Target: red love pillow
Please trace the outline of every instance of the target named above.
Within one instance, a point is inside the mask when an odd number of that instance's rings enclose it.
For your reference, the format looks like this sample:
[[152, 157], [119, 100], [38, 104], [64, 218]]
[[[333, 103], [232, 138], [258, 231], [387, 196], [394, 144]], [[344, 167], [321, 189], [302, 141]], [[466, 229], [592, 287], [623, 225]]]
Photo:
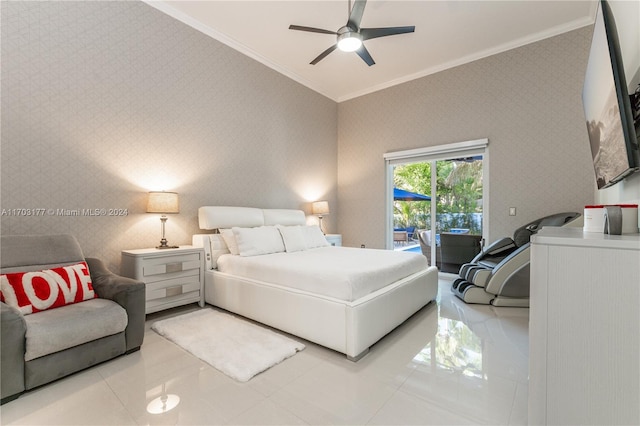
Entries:
[[94, 291], [86, 262], [81, 262], [76, 264], [44, 270], [29, 272], [19, 272], [0, 275], [0, 300], [5, 303], [20, 310], [22, 314], [30, 314], [92, 299], [97, 297]]

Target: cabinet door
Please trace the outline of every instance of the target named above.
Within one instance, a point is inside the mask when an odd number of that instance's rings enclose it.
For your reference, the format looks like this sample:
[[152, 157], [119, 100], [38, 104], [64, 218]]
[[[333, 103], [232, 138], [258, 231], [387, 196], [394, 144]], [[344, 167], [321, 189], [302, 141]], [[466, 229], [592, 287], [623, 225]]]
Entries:
[[638, 251], [607, 248], [550, 246], [548, 255], [547, 322], [547, 369], [546, 374], [547, 404], [547, 423], [556, 424], [638, 424], [640, 410], [640, 364], [638, 360], [640, 332], [640, 264]]
[[549, 246], [532, 244], [531, 249], [531, 267], [529, 339], [529, 394], [528, 421], [530, 425], [539, 425], [546, 424], [547, 413], [546, 408], [547, 390], [547, 301], [548, 275], [547, 271]]

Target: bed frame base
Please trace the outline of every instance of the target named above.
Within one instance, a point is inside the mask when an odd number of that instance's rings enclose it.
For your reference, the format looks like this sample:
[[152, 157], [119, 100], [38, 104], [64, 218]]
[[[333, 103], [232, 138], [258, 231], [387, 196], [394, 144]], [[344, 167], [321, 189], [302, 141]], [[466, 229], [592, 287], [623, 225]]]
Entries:
[[349, 361], [356, 362], [363, 358], [363, 357], [369, 353], [370, 349], [371, 348], [368, 348], [362, 352], [354, 357], [352, 356], [346, 355], [346, 356]]
[[438, 270], [434, 267], [430, 267], [353, 302], [349, 302], [263, 282], [238, 277], [213, 270], [205, 271], [205, 301], [210, 304], [345, 354], [351, 361], [357, 361], [366, 355], [372, 345], [430, 302], [436, 299], [438, 288]]

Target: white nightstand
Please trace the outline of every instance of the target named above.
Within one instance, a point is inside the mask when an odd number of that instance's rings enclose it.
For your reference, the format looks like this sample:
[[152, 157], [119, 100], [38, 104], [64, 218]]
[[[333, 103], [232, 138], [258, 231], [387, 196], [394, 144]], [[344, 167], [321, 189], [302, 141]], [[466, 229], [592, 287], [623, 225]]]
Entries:
[[204, 253], [202, 248], [190, 246], [183, 246], [175, 249], [158, 249], [154, 248], [130, 250], [123, 250], [121, 254], [121, 275], [136, 279], [146, 283], [145, 311], [147, 314], [177, 306], [197, 302], [202, 308], [204, 304], [204, 294], [203, 290], [204, 274]]
[[326, 234], [325, 237], [328, 242], [333, 246], [342, 246], [342, 238], [341, 234]]

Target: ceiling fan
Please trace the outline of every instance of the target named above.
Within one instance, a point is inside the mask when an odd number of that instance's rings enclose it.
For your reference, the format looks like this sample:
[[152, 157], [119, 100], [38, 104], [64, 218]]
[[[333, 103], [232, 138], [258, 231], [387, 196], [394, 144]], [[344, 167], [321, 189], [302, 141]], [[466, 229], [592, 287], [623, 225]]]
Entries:
[[371, 67], [375, 62], [364, 45], [362, 41], [375, 38], [394, 35], [415, 32], [415, 26], [390, 27], [382, 28], [361, 28], [360, 26], [367, 0], [355, 0], [352, 8], [349, 0], [349, 14], [347, 24], [336, 31], [325, 30], [317, 28], [295, 25], [290, 25], [289, 29], [293, 30], [337, 35], [337, 42], [323, 52], [309, 63], [313, 66], [323, 59], [337, 48], [344, 51], [350, 52], [354, 51]]

